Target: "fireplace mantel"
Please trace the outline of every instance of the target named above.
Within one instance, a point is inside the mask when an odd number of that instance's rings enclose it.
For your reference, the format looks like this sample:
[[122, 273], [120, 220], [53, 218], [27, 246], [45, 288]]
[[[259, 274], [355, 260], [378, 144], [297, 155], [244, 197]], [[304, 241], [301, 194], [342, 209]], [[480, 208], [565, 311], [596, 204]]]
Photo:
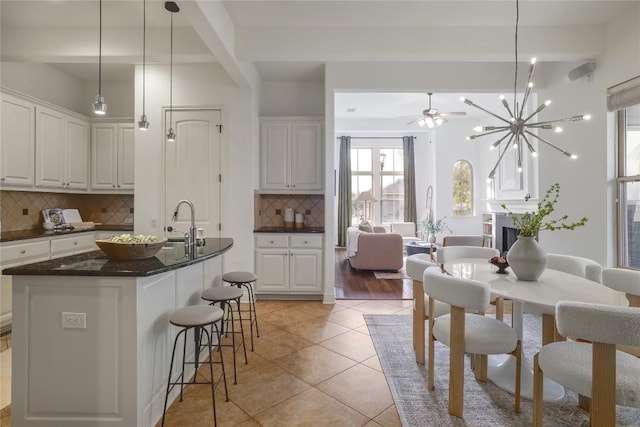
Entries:
[[530, 199], [526, 201], [522, 199], [485, 199], [487, 213], [507, 213], [507, 211], [500, 205], [505, 204], [506, 208], [513, 213], [517, 213], [521, 214], [527, 212], [536, 212], [538, 205], [538, 199]]

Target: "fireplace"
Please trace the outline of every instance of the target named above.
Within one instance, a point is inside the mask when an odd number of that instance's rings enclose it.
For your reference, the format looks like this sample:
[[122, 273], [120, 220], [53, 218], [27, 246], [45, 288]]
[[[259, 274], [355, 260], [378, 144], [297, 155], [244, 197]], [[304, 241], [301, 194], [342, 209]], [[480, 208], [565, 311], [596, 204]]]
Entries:
[[504, 226], [502, 229], [502, 235], [501, 250], [501, 254], [508, 252], [508, 251], [517, 239], [518, 233], [516, 228], [512, 227], [508, 227]]
[[[513, 222], [513, 221], [509, 215], [505, 213], [495, 213], [495, 247], [499, 250], [500, 254], [506, 254], [510, 248], [515, 243], [518, 234]], [[518, 218], [520, 214], [513, 214]]]

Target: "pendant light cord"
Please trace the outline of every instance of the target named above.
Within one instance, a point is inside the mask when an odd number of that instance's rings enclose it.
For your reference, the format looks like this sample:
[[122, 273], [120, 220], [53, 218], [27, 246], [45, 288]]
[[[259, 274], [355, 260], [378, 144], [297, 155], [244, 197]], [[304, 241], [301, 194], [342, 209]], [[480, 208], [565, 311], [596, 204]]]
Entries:
[[102, 0], [100, 0], [99, 3], [99, 88], [98, 92], [99, 96], [102, 96], [101, 86], [101, 82], [102, 60], [102, 7]]
[[146, 75], [146, 0], [143, 0], [143, 94], [142, 98], [143, 98], [142, 102], [143, 106], [143, 116], [145, 116], [145, 109]]
[[173, 111], [172, 102], [172, 86], [173, 64], [173, 12], [171, 12], [171, 18], [170, 43], [170, 128], [172, 128], [172, 109]]
[[518, 71], [518, 37], [519, 15], [519, 0], [516, 0], [516, 14], [515, 37], [515, 66], [514, 89], [514, 99], [513, 103], [514, 107], [514, 114], [518, 109], [516, 102], [517, 85]]

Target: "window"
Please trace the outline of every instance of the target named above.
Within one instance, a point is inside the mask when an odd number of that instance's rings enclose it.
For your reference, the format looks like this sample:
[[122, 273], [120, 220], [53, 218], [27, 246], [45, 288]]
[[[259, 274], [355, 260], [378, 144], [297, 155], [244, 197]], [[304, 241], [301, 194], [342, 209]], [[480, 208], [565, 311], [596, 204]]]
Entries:
[[459, 160], [455, 162], [453, 169], [453, 197], [452, 216], [473, 216], [473, 170], [471, 164], [465, 160]]
[[[352, 224], [356, 224], [364, 220], [377, 224], [387, 224], [393, 222], [402, 222], [404, 218], [404, 169], [403, 149], [394, 147], [388, 148], [382, 148], [370, 147], [351, 147], [351, 156], [352, 204], [353, 208], [352, 217]], [[368, 197], [369, 201], [358, 201], [364, 192], [369, 192], [374, 200]]]
[[617, 116], [618, 134], [618, 219], [618, 266], [640, 269], [640, 104], [618, 111]]

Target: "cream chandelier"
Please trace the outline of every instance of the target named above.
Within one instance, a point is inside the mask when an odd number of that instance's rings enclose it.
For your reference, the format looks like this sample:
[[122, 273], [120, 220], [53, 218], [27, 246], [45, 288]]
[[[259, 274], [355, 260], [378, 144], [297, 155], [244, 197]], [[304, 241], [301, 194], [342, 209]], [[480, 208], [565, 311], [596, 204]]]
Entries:
[[516, 0], [515, 54], [515, 71], [513, 105], [513, 110], [502, 94], [500, 100], [507, 112], [507, 116], [503, 117], [479, 106], [469, 99], [462, 97], [461, 101], [485, 112], [505, 123], [501, 126], [478, 126], [473, 130], [481, 133], [467, 137], [467, 140], [473, 140], [487, 135], [502, 134], [499, 139], [490, 146], [492, 150], [501, 146], [502, 142], [507, 141], [502, 150], [495, 165], [488, 176], [488, 180], [492, 180], [495, 176], [497, 168], [510, 146], [517, 151], [517, 162], [518, 172], [522, 172], [523, 145], [526, 145], [533, 158], [538, 156], [531, 142], [534, 139], [548, 145], [571, 159], [576, 159], [577, 156], [555, 145], [534, 132], [540, 130], [552, 130], [557, 133], [562, 132], [562, 128], [556, 125], [562, 122], [570, 122], [588, 120], [592, 117], [587, 114], [574, 116], [561, 119], [544, 121], [535, 121], [534, 118], [545, 108], [551, 104], [550, 100], [544, 101], [533, 113], [526, 115], [524, 109], [533, 87], [532, 77], [535, 69], [536, 59], [532, 59], [529, 66], [528, 81], [521, 104], [518, 104], [516, 91], [518, 72], [518, 32], [519, 10], [518, 0]]

